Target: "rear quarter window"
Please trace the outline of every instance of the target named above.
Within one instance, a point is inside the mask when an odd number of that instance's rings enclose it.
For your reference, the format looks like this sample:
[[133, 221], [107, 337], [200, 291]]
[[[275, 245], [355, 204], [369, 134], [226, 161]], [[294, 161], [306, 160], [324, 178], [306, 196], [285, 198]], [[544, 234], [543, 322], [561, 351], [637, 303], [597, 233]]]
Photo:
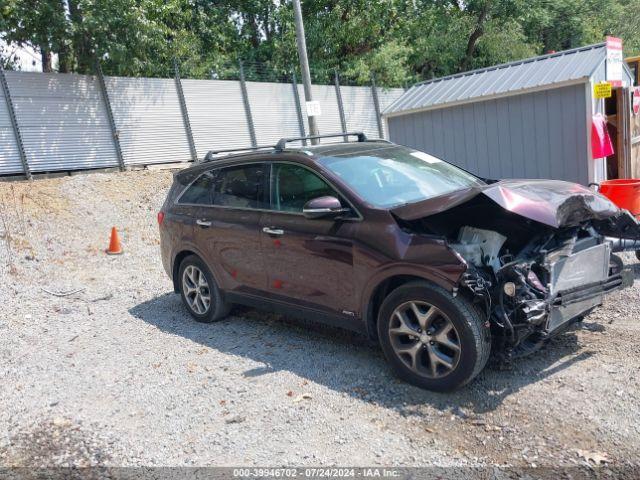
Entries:
[[212, 190], [214, 179], [212, 172], [204, 172], [190, 185], [186, 189], [179, 199], [178, 203], [183, 204], [212, 205]]

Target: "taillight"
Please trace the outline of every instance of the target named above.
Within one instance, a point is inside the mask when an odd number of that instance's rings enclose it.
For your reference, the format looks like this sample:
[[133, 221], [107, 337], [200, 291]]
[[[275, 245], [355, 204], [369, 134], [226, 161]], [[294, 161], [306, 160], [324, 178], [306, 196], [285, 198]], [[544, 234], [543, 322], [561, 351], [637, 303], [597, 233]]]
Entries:
[[160, 226], [162, 225], [164, 220], [165, 214], [163, 211], [159, 211], [157, 215], [157, 217], [158, 225]]

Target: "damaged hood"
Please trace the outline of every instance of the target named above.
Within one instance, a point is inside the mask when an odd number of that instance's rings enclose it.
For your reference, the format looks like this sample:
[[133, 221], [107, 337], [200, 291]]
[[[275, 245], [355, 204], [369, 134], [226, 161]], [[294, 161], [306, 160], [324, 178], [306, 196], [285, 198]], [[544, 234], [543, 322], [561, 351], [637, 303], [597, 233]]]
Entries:
[[585, 221], [594, 220], [604, 220], [620, 213], [620, 209], [608, 199], [584, 186], [569, 182], [553, 180], [504, 180], [494, 183], [457, 191], [449, 194], [394, 208], [391, 212], [401, 219], [409, 221], [442, 212], [464, 203], [479, 195], [485, 195], [506, 210], [524, 217], [555, 228], [576, 226]]

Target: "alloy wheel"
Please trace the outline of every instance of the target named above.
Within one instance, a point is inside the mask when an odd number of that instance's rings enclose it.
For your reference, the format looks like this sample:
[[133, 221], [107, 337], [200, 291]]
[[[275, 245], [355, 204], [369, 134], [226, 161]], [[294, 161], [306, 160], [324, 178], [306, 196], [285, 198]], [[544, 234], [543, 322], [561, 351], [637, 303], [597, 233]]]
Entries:
[[184, 295], [190, 308], [198, 315], [204, 315], [209, 310], [211, 302], [211, 295], [210, 288], [205, 275], [196, 265], [189, 265], [184, 269], [182, 283]]
[[456, 368], [460, 358], [461, 348], [459, 335], [451, 320], [439, 309], [433, 305], [420, 301], [410, 301], [400, 305], [393, 311], [388, 331], [392, 346], [399, 359], [410, 369], [417, 374], [427, 378], [440, 378], [446, 376]]

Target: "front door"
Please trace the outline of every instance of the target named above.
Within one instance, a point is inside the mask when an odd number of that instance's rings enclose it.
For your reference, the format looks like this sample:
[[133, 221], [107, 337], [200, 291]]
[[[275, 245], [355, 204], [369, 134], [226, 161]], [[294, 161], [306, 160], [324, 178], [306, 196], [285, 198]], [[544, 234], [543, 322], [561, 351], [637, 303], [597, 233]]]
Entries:
[[283, 300], [330, 313], [350, 315], [357, 310], [354, 297], [353, 242], [347, 235], [351, 222], [347, 220], [319, 219], [306, 219], [302, 213], [303, 205], [310, 199], [328, 195], [342, 198], [329, 184], [313, 171], [300, 165], [289, 163], [274, 163], [271, 170], [271, 211], [263, 215], [261, 222], [264, 258], [268, 279], [268, 290], [277, 300], [280, 296]]

